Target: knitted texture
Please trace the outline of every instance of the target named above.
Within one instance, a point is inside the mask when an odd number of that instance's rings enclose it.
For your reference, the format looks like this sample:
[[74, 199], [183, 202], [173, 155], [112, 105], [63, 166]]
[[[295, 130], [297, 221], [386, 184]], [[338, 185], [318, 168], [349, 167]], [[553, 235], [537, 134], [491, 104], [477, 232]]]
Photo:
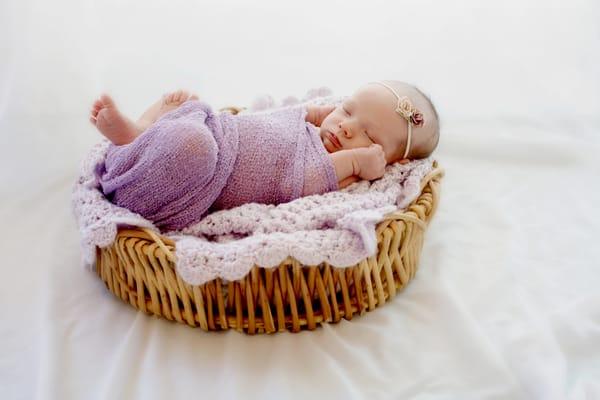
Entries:
[[235, 120], [239, 136], [239, 149], [233, 172], [226, 186], [210, 211], [228, 209], [248, 203], [281, 204], [311, 194], [320, 194], [338, 189], [338, 183], [333, 163], [319, 136], [318, 128], [304, 120], [308, 111], [304, 105], [236, 115]]
[[162, 230], [179, 229], [198, 221], [204, 216], [227, 182], [236, 160], [238, 140], [235, 125], [226, 120], [227, 116], [218, 116], [212, 113], [210, 107], [198, 101], [189, 101], [161, 118], [129, 144], [118, 146], [110, 144], [105, 160], [99, 163], [96, 169], [100, 186], [106, 197], [115, 204], [144, 216]]
[[[304, 264], [313, 265], [325, 261], [336, 267], [350, 266], [376, 253], [377, 247], [375, 228], [387, 213], [404, 208], [420, 194], [420, 180], [431, 170], [433, 159], [411, 161], [407, 165], [393, 164], [386, 167], [385, 175], [377, 181], [360, 181], [340, 190], [298, 198], [289, 202], [278, 204], [247, 203], [230, 209], [211, 212], [196, 223], [182, 229], [162, 233], [176, 242], [176, 270], [183, 280], [191, 284], [199, 285], [216, 278], [227, 280], [242, 279], [255, 264], [268, 268], [277, 266], [289, 255]], [[89, 267], [94, 267], [96, 254], [95, 247], [106, 247], [114, 241], [118, 227], [136, 226], [148, 228], [160, 234], [157, 226], [139, 214], [111, 203], [102, 194], [95, 167], [105, 160], [110, 146], [108, 141], [104, 140], [94, 146], [82, 163], [81, 175], [73, 187], [72, 208], [80, 230], [83, 264]], [[311, 103], [339, 103], [342, 98], [311, 99]]]
[[255, 264], [266, 268], [277, 267], [288, 255], [307, 265], [316, 265], [324, 261], [335, 267], [349, 267], [377, 252], [376, 224], [383, 220], [386, 214], [407, 207], [420, 193], [420, 183], [423, 177], [432, 170], [433, 159], [422, 159], [403, 165], [397, 163], [387, 166], [383, 178], [373, 182], [362, 180], [338, 191], [304, 197], [277, 206], [251, 203], [230, 210], [218, 211], [210, 214], [199, 223], [177, 232], [165, 235], [176, 242], [177, 273], [188, 283], [200, 284], [219, 277], [229, 281], [243, 278]]
[[106, 158], [96, 169], [100, 186], [106, 197], [115, 204], [140, 214], [164, 231], [180, 229], [198, 221], [211, 211], [230, 208], [252, 202], [275, 204], [287, 202], [305, 195], [337, 190], [338, 184], [333, 164], [320, 139], [317, 128], [305, 121], [306, 107], [301, 105], [269, 111], [233, 116], [227, 113], [214, 114], [209, 106], [199, 101], [188, 101], [177, 109], [165, 115], [131, 143], [120, 146], [110, 145]]

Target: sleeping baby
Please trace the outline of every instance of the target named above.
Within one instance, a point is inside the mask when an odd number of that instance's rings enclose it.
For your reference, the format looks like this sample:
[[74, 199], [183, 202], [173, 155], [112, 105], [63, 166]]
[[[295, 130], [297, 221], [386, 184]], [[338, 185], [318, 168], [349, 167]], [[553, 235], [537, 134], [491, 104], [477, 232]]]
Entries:
[[361, 179], [372, 180], [383, 176], [386, 165], [429, 156], [437, 146], [439, 135], [439, 124], [436, 111], [430, 100], [414, 86], [398, 81], [382, 81], [365, 84], [339, 105], [298, 105], [251, 113], [214, 112], [209, 105], [183, 90], [168, 94], [151, 106], [135, 123], [123, 115], [109, 96], [103, 95], [93, 105], [90, 120], [110, 142], [105, 159], [97, 165], [95, 170], [101, 190], [109, 201], [139, 214], [152, 222], [162, 231], [179, 230], [199, 221], [210, 212], [234, 207], [251, 202], [273, 204], [288, 202], [300, 197], [338, 190]]

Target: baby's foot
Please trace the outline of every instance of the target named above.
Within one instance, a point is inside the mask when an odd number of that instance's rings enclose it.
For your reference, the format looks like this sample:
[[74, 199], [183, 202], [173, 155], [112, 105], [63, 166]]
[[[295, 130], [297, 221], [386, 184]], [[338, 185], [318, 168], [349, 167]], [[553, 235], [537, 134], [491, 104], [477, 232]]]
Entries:
[[186, 101], [191, 100], [198, 100], [198, 96], [194, 95], [190, 96], [188, 92], [183, 90], [179, 90], [174, 92], [163, 95], [163, 97], [148, 109], [144, 113], [137, 122], [138, 128], [143, 131], [157, 120], [163, 115], [177, 108]]
[[130, 143], [136, 138], [139, 133], [138, 129], [133, 122], [119, 112], [113, 100], [107, 95], [102, 95], [94, 104], [90, 116], [90, 122], [96, 126], [101, 133], [116, 145], [122, 145]]

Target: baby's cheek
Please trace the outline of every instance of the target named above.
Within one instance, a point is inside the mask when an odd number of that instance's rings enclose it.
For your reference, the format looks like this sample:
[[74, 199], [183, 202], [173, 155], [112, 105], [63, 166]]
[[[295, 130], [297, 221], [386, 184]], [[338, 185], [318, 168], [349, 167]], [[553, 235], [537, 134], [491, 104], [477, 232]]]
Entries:
[[327, 130], [324, 124], [320, 127], [319, 128], [319, 132], [322, 142], [327, 136]]
[[323, 120], [321, 124], [321, 128], [324, 130], [326, 130], [333, 125], [335, 125], [335, 121], [333, 116], [332, 114], [334, 113], [331, 113]]

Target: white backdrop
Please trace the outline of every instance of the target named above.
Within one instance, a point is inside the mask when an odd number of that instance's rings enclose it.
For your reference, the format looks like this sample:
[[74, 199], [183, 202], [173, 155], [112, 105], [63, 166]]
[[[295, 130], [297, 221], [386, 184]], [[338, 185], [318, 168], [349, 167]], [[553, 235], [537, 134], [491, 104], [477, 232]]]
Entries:
[[[479, 399], [483, 398], [600, 399], [600, 252], [596, 242], [600, 229], [597, 153], [600, 149], [600, 4], [596, 1], [368, 1], [243, 2], [239, 1], [81, 1], [1, 0], [0, 9], [0, 216], [4, 229], [0, 235], [3, 279], [0, 285], [0, 399], [158, 398], [197, 395], [218, 398], [360, 398]], [[142, 315], [112, 296], [92, 273], [79, 267], [78, 232], [69, 209], [70, 190], [81, 158], [99, 136], [86, 119], [93, 100], [102, 92], [109, 92], [126, 113], [135, 118], [164, 92], [180, 88], [190, 89], [215, 106], [247, 105], [260, 94], [301, 97], [308, 89], [326, 85], [337, 94], [350, 94], [359, 84], [378, 79], [398, 79], [418, 84], [436, 103], [442, 120], [442, 134], [437, 158], [447, 171], [439, 211], [429, 228], [417, 277], [393, 302], [360, 318], [296, 335], [285, 334], [250, 338], [234, 332], [211, 334]]]

